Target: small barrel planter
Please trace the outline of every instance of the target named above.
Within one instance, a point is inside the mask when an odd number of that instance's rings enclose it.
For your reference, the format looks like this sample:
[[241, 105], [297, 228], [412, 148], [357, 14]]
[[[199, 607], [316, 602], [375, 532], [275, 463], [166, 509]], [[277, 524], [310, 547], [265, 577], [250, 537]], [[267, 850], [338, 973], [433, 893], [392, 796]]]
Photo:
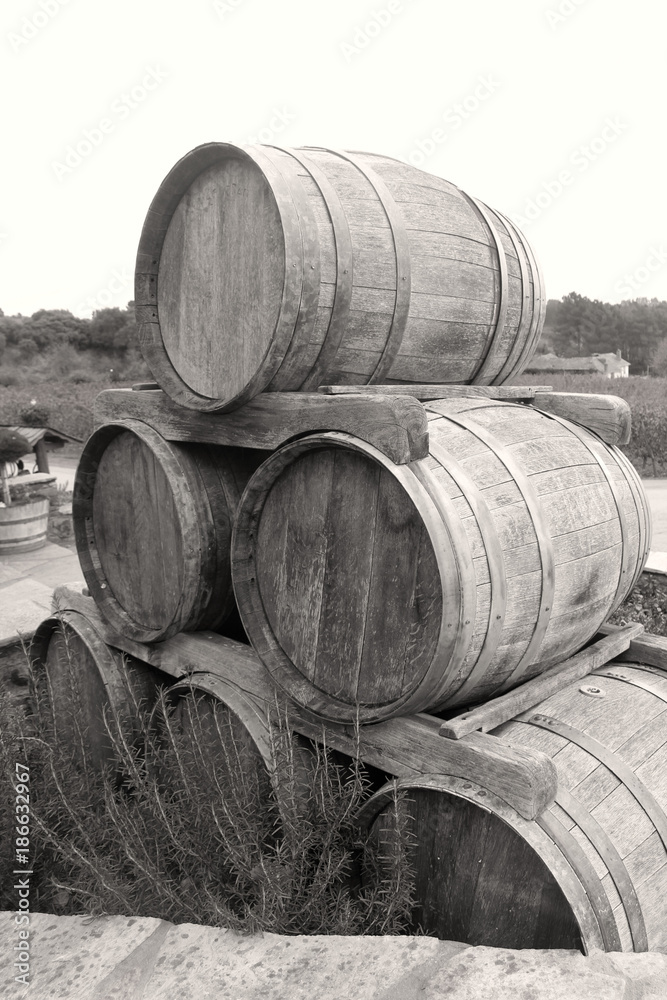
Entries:
[[507, 217], [465, 194], [453, 184], [389, 157], [308, 147], [300, 149], [210, 143], [190, 151], [167, 175], [151, 204], [142, 233], [136, 264], [135, 297], [141, 350], [157, 381], [179, 404], [203, 411], [237, 408], [261, 391], [311, 390], [322, 384], [411, 383], [503, 383], [520, 372], [533, 354], [544, 320], [546, 301], [540, 269], [527, 240]]
[[469, 397], [429, 403], [430, 457], [397, 467], [370, 445], [347, 434], [333, 432], [305, 436], [277, 450], [250, 479], [239, 508], [233, 542], [233, 577], [239, 610], [251, 643], [279, 685], [298, 703], [332, 721], [366, 721], [479, 701], [530, 678], [582, 648], [631, 589], [644, 564], [650, 544], [649, 509], [638, 476], [621, 453], [584, 428], [529, 407]]
[[146, 642], [165, 639], [181, 631], [220, 628], [235, 610], [230, 568], [230, 548], [233, 517], [245, 482], [261, 460], [253, 450], [203, 445], [181, 445], [165, 441], [157, 431], [140, 421], [128, 420], [102, 426], [88, 440], [80, 460], [74, 486], [73, 509], [74, 530], [81, 567], [92, 597], [105, 618], [119, 634]]
[[[630, 951], [665, 950], [667, 941], [667, 675], [649, 667], [627, 664], [604, 667], [493, 731], [510, 746], [537, 749], [552, 757], [560, 783], [554, 804], [532, 822], [521, 818], [502, 798], [470, 780], [434, 775], [397, 782], [408, 796], [398, 807], [404, 809], [414, 837], [413, 862], [416, 872], [415, 925], [438, 937], [480, 945], [514, 948], [580, 948], [584, 950]], [[374, 830], [380, 851], [396, 818], [394, 785], [385, 787], [364, 806], [359, 820]]]
[[46, 544], [50, 503], [48, 499], [40, 499], [25, 503], [15, 503], [8, 507], [0, 508], [0, 555], [8, 555], [36, 550]]
[[77, 758], [82, 762], [84, 756], [98, 769], [113, 761], [112, 746], [104, 716], [106, 710], [127, 726], [126, 732], [133, 732], [138, 739], [141, 733], [138, 706], [150, 707], [155, 697], [156, 675], [152, 668], [108, 646], [99, 635], [94, 626], [83, 614], [70, 610], [57, 613], [41, 623], [34, 634], [29, 653], [38, 689], [50, 705], [50, 717], [57, 734], [70, 744]]

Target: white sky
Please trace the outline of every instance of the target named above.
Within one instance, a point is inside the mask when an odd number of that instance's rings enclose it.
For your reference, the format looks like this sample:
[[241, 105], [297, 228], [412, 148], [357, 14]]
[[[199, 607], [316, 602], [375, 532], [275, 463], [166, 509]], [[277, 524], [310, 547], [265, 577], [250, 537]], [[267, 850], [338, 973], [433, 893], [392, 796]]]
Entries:
[[[134, 257], [146, 210], [162, 178], [181, 156], [201, 142], [262, 140], [285, 145], [319, 145], [379, 152], [415, 162], [519, 220], [542, 262], [549, 298], [573, 292], [613, 302], [641, 296], [667, 298], [666, 7], [660, 0], [461, 0], [188, 0], [6, 0], [0, 11], [0, 81], [5, 106], [3, 117], [4, 153], [0, 167], [0, 305], [6, 314], [65, 307], [82, 316], [105, 305], [124, 305], [133, 295]], [[100, 141], [77, 163], [65, 155], [104, 119], [107, 131], [91, 134]]]

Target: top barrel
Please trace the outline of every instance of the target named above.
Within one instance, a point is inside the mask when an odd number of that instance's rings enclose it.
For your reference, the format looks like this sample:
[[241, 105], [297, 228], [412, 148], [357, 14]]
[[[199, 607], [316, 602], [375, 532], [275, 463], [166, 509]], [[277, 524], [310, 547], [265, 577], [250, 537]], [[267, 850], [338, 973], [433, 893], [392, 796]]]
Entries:
[[200, 410], [231, 410], [263, 391], [310, 391], [322, 384], [413, 383], [501, 384], [519, 373], [530, 360], [543, 326], [546, 302], [540, 270], [528, 242], [511, 221], [444, 180], [386, 156], [311, 148], [291, 149], [211, 143], [195, 148], [176, 164], [160, 186], [146, 217], [137, 257], [135, 295], [141, 350], [159, 384], [180, 404]]

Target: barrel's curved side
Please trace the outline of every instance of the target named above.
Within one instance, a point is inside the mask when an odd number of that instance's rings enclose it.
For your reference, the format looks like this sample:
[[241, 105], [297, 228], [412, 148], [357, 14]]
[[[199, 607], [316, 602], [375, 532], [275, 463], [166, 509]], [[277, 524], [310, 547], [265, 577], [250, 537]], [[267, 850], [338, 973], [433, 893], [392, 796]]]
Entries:
[[503, 221], [514, 246], [520, 266], [523, 296], [521, 321], [514, 345], [508, 355], [506, 362], [494, 378], [494, 385], [512, 381], [514, 377], [520, 373], [533, 355], [544, 321], [542, 313], [541, 280], [537, 262], [528, 243], [514, 223], [502, 213], [496, 210], [495, 214]]
[[[583, 428], [521, 405], [469, 398], [428, 403], [432, 453], [442, 464], [441, 487], [456, 501], [475, 550], [475, 565], [481, 573], [478, 586], [489, 588], [489, 576], [480, 557], [485, 546], [481, 521], [487, 506], [498, 533], [506, 566], [507, 618], [504, 636], [498, 623], [497, 656], [489, 657], [490, 646], [486, 644], [487, 676], [477, 668], [459, 691], [451, 692], [439, 707], [493, 694], [540, 672], [580, 648], [596, 631], [630, 587], [643, 561], [646, 543], [644, 500], [635, 477], [609, 446]], [[531, 595], [540, 595], [539, 608], [533, 609], [533, 596], [520, 615], [519, 607]], [[518, 590], [522, 577], [528, 583], [538, 570], [539, 575], [528, 589]], [[488, 623], [488, 598], [479, 602]], [[498, 583], [490, 579], [490, 600]], [[484, 623], [478, 620], [475, 631], [478, 635]], [[502, 565], [494, 556], [496, 570]]]
[[557, 822], [579, 845], [593, 866], [612, 913], [614, 928], [607, 928], [607, 943], [616, 934], [622, 950], [644, 951], [664, 948], [667, 942], [667, 780], [667, 678], [660, 672], [626, 663], [604, 667], [493, 731], [512, 746], [539, 749], [551, 757], [559, 773], [559, 793], [542, 818], [548, 829]]
[[272, 146], [269, 154], [282, 168], [304, 220], [301, 225], [304, 233], [304, 296], [313, 319], [297, 335], [295, 327], [294, 347], [288, 350], [268, 389], [277, 391], [314, 389], [326, 380], [347, 326], [351, 305], [354, 275], [354, 256], [348, 220], [336, 188], [329, 180], [325, 172], [303, 150]]
[[[358, 821], [362, 827], [370, 828], [384, 809], [394, 801], [396, 794], [405, 793], [409, 796], [412, 789], [446, 793], [465, 803], [471, 803], [483, 813], [490, 813], [517, 834], [544, 864], [563, 894], [579, 929], [582, 944], [586, 952], [604, 948], [603, 917], [599, 899], [591, 898], [590, 889], [592, 882], [590, 864], [578, 857], [574, 859], [563, 852], [539, 818], [533, 821], [525, 820], [499, 796], [473, 781], [442, 774], [426, 774], [418, 777], [399, 779], [383, 787], [363, 805], [358, 815]], [[429, 861], [434, 878], [437, 878], [438, 845], [431, 835], [424, 850], [430, 850], [437, 855]], [[476, 873], [470, 872], [470, 893], [476, 892]], [[475, 940], [476, 944], [492, 943], [491, 934], [495, 928], [489, 928], [489, 937], [485, 940]], [[416, 831], [417, 840], [413, 850], [420, 852], [419, 836], [421, 831]], [[447, 844], [442, 843], [440, 853], [446, 853]], [[487, 843], [486, 848], [490, 854], [495, 848]], [[492, 885], [487, 891], [493, 892]], [[470, 837], [474, 831], [468, 831]]]

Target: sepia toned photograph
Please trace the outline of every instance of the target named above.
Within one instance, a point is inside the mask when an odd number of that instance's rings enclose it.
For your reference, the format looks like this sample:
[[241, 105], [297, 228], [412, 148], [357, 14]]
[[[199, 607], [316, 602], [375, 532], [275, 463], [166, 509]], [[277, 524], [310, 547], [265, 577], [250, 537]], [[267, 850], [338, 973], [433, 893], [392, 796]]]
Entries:
[[667, 998], [667, 154], [664, 74], [667, 15], [656, 0], [338, 0], [5, 0], [0, 16], [4, 141], [0, 211], [0, 954], [0, 996], [30, 1000], [201, 1000], [610, 1000]]

